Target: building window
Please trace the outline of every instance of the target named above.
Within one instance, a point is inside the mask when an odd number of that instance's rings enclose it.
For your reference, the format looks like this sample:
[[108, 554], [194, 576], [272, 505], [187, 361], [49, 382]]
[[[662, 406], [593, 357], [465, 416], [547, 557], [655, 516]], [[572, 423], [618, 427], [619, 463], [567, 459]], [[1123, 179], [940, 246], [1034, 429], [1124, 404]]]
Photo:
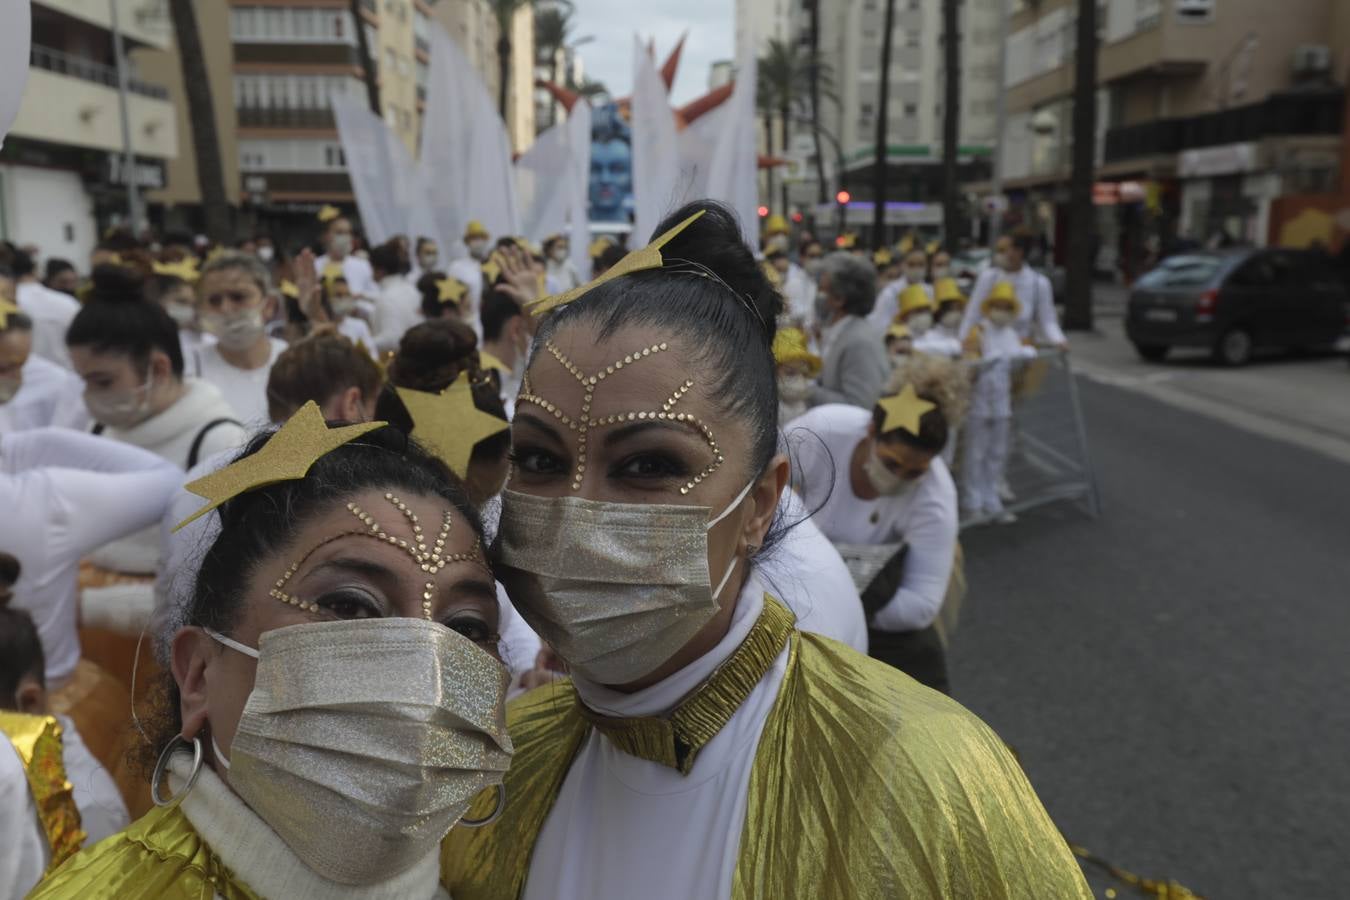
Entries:
[[327, 168], [345, 168], [346, 164], [344, 155], [340, 145], [332, 144], [326, 144], [323, 148], [324, 161]]
[[903, 115], [906, 117], [913, 117], [917, 115], [917, 103], [908, 102], [903, 104]]
[[353, 44], [350, 13], [345, 10], [318, 8], [296, 8], [249, 6], [236, 6], [231, 8], [231, 36], [234, 41], [260, 43], [336, 43]]

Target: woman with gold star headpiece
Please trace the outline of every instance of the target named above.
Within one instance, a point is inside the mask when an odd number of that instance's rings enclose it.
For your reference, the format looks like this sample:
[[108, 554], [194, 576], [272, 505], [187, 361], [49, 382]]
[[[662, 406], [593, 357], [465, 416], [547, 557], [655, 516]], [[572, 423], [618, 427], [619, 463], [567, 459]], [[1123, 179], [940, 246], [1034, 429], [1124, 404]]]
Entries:
[[779, 451], [773, 336], [782, 303], [746, 246], [733, 212], [709, 200], [673, 212], [652, 244], [630, 255], [594, 283], [531, 306], [542, 317], [512, 425], [513, 463], [494, 549], [498, 572], [521, 613], [569, 667], [572, 679], [537, 689], [516, 701], [508, 716], [517, 753], [505, 784], [510, 799], [499, 821], [473, 833], [452, 831], [443, 855], [445, 885], [456, 900], [491, 898], [575, 900], [796, 897], [1088, 897], [1080, 872], [1011, 755], [991, 731], [953, 702], [837, 643], [795, 630], [793, 613], [769, 592], [758, 568], [784, 535], [775, 519], [790, 467]]
[[968, 392], [964, 370], [955, 363], [916, 353], [895, 371], [873, 410], [841, 405], [819, 407], [794, 422], [786, 435], [800, 469], [800, 491], [818, 526], [838, 547], [896, 545], [900, 559], [860, 587], [869, 621], [869, 654], [898, 668], [931, 687], [946, 691], [947, 683], [942, 637], [934, 627], [953, 577], [959, 519], [956, 488], [940, 455], [964, 412]]
[[507, 675], [496, 656], [498, 606], [478, 520], [457, 479], [428, 451], [384, 423], [329, 427], [311, 402], [277, 431], [256, 437], [234, 463], [187, 486], [205, 503], [192, 518], [219, 517], [219, 528], [196, 572], [196, 587], [171, 640], [160, 713], [143, 723], [154, 809], [123, 832], [72, 858], [37, 888], [35, 898], [369, 898], [443, 898], [438, 875], [439, 845], [480, 793], [501, 805], [500, 781], [512, 751], [503, 715]]

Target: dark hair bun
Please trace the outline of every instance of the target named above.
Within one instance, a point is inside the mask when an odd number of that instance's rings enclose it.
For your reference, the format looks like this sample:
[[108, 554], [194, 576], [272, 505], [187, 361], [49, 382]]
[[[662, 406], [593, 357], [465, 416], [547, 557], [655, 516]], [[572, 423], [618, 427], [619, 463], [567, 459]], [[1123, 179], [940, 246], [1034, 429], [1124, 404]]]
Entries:
[[732, 209], [720, 202], [706, 199], [689, 203], [667, 216], [656, 229], [655, 238], [701, 210], [705, 213], [661, 249], [666, 267], [678, 267], [681, 260], [705, 267], [719, 277], [738, 295], [745, 300], [762, 326], [767, 339], [771, 341], [776, 327], [776, 322], [783, 309], [783, 298], [769, 281], [747, 244], [738, 218]]
[[8, 553], [0, 552], [0, 608], [6, 607], [13, 597], [12, 588], [16, 584], [21, 573], [21, 566], [17, 558]]
[[140, 270], [123, 265], [105, 263], [95, 267], [91, 275], [92, 287], [91, 300], [101, 302], [140, 302], [146, 299], [147, 278]]

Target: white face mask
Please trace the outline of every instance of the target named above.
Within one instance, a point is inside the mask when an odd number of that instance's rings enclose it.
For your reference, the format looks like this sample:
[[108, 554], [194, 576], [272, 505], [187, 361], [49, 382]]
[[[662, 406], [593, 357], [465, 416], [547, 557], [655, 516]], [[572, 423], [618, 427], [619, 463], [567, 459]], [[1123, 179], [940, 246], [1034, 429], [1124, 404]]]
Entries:
[[950, 276], [950, 266], [934, 266], [932, 269], [932, 277], [935, 282]]
[[912, 314], [905, 319], [904, 323], [915, 337], [923, 336], [932, 326], [934, 319], [933, 315], [931, 311], [924, 310]]
[[870, 452], [863, 463], [864, 471], [868, 480], [879, 494], [886, 496], [899, 496], [916, 485], [914, 481], [895, 474], [876, 456], [875, 452]]
[[330, 305], [335, 315], [339, 317], [344, 317], [350, 314], [356, 307], [357, 300], [353, 295], [336, 296], [330, 300]]
[[814, 258], [805, 258], [801, 264], [806, 273], [814, 278], [818, 276], [822, 266], [822, 260], [819, 256]]
[[556, 263], [562, 264], [568, 257], [568, 248], [564, 246], [565, 247], [555, 248], [550, 255], [552, 260]]
[[893, 369], [904, 365], [908, 362], [910, 355], [910, 349], [896, 349], [891, 351], [890, 358]]
[[196, 320], [196, 310], [193, 305], [181, 303], [169, 303], [165, 308], [166, 312], [180, 329], [189, 328]]
[[348, 255], [351, 251], [353, 246], [353, 237], [349, 234], [337, 234], [332, 237], [330, 243], [330, 255], [340, 257]]
[[103, 390], [85, 390], [83, 398], [91, 417], [96, 421], [120, 430], [128, 429], [146, 420], [152, 415], [151, 394], [153, 387], [153, 370], [149, 370], [143, 385], [127, 391]]
[[273, 260], [275, 251], [271, 245], [258, 246], [257, 255], [260, 260], [265, 263], [269, 263]]
[[263, 335], [265, 329], [261, 309], [254, 308], [228, 316], [220, 314], [211, 314], [202, 318], [202, 323], [205, 330], [217, 337], [221, 348], [232, 351], [242, 351], [253, 347]]
[[943, 313], [940, 319], [940, 324], [945, 328], [950, 330], [958, 327], [963, 319], [963, 313], [957, 309], [953, 309]]
[[506, 729], [504, 708], [509, 676], [501, 664], [467, 638], [438, 623], [407, 617], [300, 624], [264, 632], [256, 650], [208, 629], [207, 633], [219, 643], [258, 660], [254, 684], [234, 733], [228, 759], [212, 736], [212, 746], [232, 788], [309, 868], [345, 885], [366, 885], [388, 880], [428, 858], [484, 788], [501, 784], [513, 750]]
[[424, 253], [419, 256], [419, 264], [423, 271], [431, 271], [436, 269], [439, 260], [438, 253], [431, 252], [429, 253]]
[[472, 257], [480, 260], [486, 255], [487, 243], [486, 239], [476, 238], [466, 242], [467, 249]]
[[789, 237], [785, 234], [776, 234], [767, 240], [765, 246], [766, 251], [779, 250], [786, 251], [790, 245]]
[[789, 403], [796, 403], [808, 400], [813, 386], [813, 381], [805, 375], [797, 374], [781, 376], [778, 383], [780, 398]]
[[1008, 268], [1008, 257], [1006, 253], [1000, 252], [993, 253], [992, 262], [995, 267], [1006, 271]]
[[914, 284], [923, 283], [925, 276], [925, 269], [922, 267], [906, 267], [904, 271], [904, 276], [909, 284]]
[[1016, 320], [1014, 315], [1010, 310], [1002, 309], [993, 309], [988, 312], [987, 317], [992, 324], [998, 327], [1003, 328], [1012, 324]]
[[[715, 586], [709, 569], [707, 533], [737, 508], [756, 484], [751, 481], [720, 514], [710, 520], [708, 507], [592, 501], [574, 497], [542, 497], [505, 490], [495, 556], [507, 570], [500, 575], [526, 621], [577, 675], [604, 685], [625, 685], [653, 672], [683, 648], [719, 612], [719, 597], [736, 567], [735, 555]], [[520, 591], [512, 590], [511, 581], [521, 578]]]
[[12, 400], [22, 386], [22, 377], [14, 377], [0, 379], [0, 405], [4, 405]]

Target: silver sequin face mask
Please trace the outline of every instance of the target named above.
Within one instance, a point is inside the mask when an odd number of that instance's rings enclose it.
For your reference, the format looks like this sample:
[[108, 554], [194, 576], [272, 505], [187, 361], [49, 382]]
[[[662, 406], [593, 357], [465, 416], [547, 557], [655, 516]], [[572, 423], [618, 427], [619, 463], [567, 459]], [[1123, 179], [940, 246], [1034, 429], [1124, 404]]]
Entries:
[[709, 507], [605, 502], [571, 497], [542, 497], [505, 490], [496, 553], [505, 570], [499, 574], [528, 624], [582, 677], [601, 684], [618, 685], [632, 682], [656, 670], [694, 637], [718, 613], [718, 599], [734, 571], [736, 556], [714, 587], [709, 569], [708, 531], [738, 507], [753, 486], [753, 481], [712, 521]]
[[432, 853], [482, 790], [501, 783], [513, 750], [505, 725], [505, 698], [509, 677], [503, 666], [469, 639], [440, 624], [408, 617], [300, 624], [264, 632], [256, 650], [208, 630], [216, 641], [258, 660], [255, 682], [238, 724], [228, 758], [215, 748], [233, 789], [313, 871], [341, 884], [370, 885], [403, 873]]

